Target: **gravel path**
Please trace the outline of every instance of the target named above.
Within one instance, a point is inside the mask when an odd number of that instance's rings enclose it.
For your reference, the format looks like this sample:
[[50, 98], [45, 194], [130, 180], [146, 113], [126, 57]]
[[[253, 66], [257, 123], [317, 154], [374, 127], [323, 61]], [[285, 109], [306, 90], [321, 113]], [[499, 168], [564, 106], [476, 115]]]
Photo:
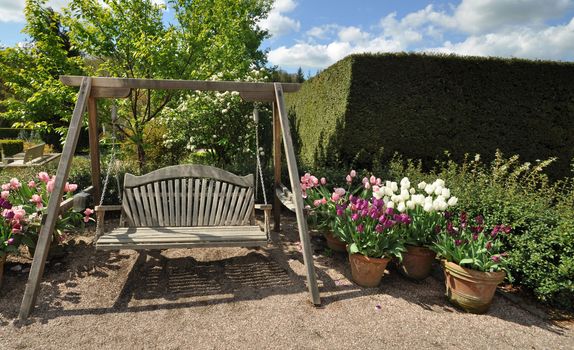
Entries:
[[[490, 348], [574, 349], [574, 330], [554, 324], [497, 295], [489, 313], [482, 315], [467, 314], [452, 306], [445, 300], [443, 281], [435, 275], [419, 283], [406, 280], [392, 269], [384, 278], [379, 288], [363, 289], [349, 281], [350, 273], [348, 263], [343, 255], [326, 256], [320, 253], [315, 258], [324, 306], [317, 308], [309, 305], [301, 254], [296, 243], [295, 223], [288, 218], [274, 246], [259, 250], [237, 248], [225, 249], [170, 250], [140, 255], [134, 251], [102, 252], [95, 253], [89, 237], [81, 237], [65, 259], [51, 261], [47, 266], [38, 305], [31, 319], [22, 325], [15, 321], [27, 275], [7, 270], [0, 296], [0, 349], [251, 349], [255, 348], [278, 349], [338, 349], [354, 347], [383, 349], [392, 348], [483, 349]], [[314, 238], [315, 247], [320, 251], [323, 241]]]

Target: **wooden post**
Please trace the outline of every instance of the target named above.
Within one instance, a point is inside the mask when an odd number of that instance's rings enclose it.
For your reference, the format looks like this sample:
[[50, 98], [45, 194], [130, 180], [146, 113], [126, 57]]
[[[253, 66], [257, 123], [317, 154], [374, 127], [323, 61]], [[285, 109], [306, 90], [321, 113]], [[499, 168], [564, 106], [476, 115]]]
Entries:
[[281, 83], [274, 83], [279, 122], [280, 121], [287, 164], [293, 197], [300, 239], [302, 246], [304, 262], [307, 272], [307, 281], [309, 290], [313, 304], [320, 305], [320, 297], [316, 278], [313, 258], [311, 248], [311, 244], [306, 221], [303, 210], [304, 206], [298, 171], [293, 144], [289, 125], [289, 121], [285, 109], [283, 91]]
[[52, 234], [59, 214], [60, 205], [64, 191], [64, 187], [68, 176], [79, 135], [81, 124], [82, 116], [85, 110], [91, 87], [91, 78], [84, 77], [81, 84], [76, 105], [73, 114], [68, 131], [65, 144], [56, 174], [54, 189], [50, 197], [46, 213], [43, 219], [43, 223], [40, 229], [39, 237], [21, 306], [19, 316], [20, 320], [26, 320], [35, 304], [41, 279], [44, 269]]
[[274, 231], [279, 233], [280, 229], [280, 225], [281, 213], [282, 204], [279, 198], [275, 193], [275, 191], [281, 184], [281, 126], [278, 113], [277, 105], [274, 101], [273, 106], [273, 151], [274, 173], [274, 186], [273, 190], [274, 198], [273, 212], [274, 220]]
[[93, 97], [89, 97], [88, 102], [88, 121], [89, 139], [90, 155], [91, 167], [92, 173], [91, 171], [92, 184], [94, 188], [93, 195], [95, 205], [100, 205], [101, 187], [101, 177], [100, 160], [99, 139], [97, 117], [97, 100]]

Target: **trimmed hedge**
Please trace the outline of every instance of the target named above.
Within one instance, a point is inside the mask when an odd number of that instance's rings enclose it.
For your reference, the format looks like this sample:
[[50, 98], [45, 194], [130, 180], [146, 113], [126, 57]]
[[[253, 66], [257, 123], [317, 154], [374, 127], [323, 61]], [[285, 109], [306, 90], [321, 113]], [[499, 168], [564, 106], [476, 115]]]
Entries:
[[409, 158], [421, 159], [427, 168], [448, 149], [455, 160], [462, 160], [465, 153], [491, 155], [499, 149], [506, 154], [519, 154], [523, 160], [532, 161], [558, 156], [558, 161], [547, 170], [554, 176], [569, 175], [569, 165], [574, 155], [574, 64], [570, 63], [446, 55], [397, 54], [360, 54], [349, 56], [303, 84], [301, 90], [287, 98], [287, 105], [300, 142], [299, 154], [302, 165], [307, 167], [328, 166], [350, 166], [371, 168], [375, 156], [382, 146], [384, 150], [379, 160], [388, 161], [396, 151]]
[[0, 139], [0, 153], [4, 156], [8, 157], [20, 152], [22, 152], [24, 147], [24, 141], [20, 140], [6, 139]]

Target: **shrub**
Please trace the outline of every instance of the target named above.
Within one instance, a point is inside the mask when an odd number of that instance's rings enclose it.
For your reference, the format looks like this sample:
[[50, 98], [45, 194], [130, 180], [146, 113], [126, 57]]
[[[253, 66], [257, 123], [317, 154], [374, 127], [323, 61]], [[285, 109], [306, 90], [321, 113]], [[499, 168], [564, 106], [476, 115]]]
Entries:
[[569, 178], [551, 183], [544, 170], [554, 159], [538, 162], [534, 164], [520, 162], [517, 156], [506, 158], [498, 151], [490, 164], [483, 163], [478, 155], [473, 158], [467, 156], [461, 164], [447, 157], [446, 161], [438, 161], [433, 171], [426, 173], [421, 170], [420, 162], [407, 161], [396, 155], [389, 165], [391, 176], [407, 176], [412, 179], [431, 180], [438, 176], [449, 183], [452, 193], [459, 197], [459, 208], [467, 210], [470, 217], [474, 217], [480, 214], [484, 215], [485, 226], [491, 227], [499, 223], [511, 226], [514, 233], [507, 238], [508, 269], [515, 282], [532, 290], [538, 299], [553, 305], [565, 308], [574, 308], [574, 218], [574, 178]]
[[24, 143], [22, 140], [6, 139], [0, 139], [0, 152], [1, 152], [3, 156], [8, 157], [20, 152], [22, 152], [24, 147]]

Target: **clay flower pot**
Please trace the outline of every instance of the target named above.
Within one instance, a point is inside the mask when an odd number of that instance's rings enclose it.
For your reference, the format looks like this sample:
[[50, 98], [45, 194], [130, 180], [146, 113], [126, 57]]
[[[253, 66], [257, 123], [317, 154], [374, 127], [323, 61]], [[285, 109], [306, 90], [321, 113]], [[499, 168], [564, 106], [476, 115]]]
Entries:
[[454, 304], [464, 309], [465, 311], [478, 314], [485, 313], [489, 308], [496, 290], [497, 285], [503, 281], [506, 275], [504, 271], [492, 272], [482, 272], [465, 268], [451, 262], [443, 261], [444, 272], [445, 274], [446, 294], [449, 300]]
[[387, 265], [390, 260], [389, 258], [373, 258], [364, 256], [361, 254], [350, 254], [349, 259], [351, 267], [352, 278], [354, 282], [363, 287], [375, 287], [379, 285]]
[[426, 247], [406, 245], [407, 250], [403, 255], [403, 259], [399, 266], [401, 273], [407, 277], [416, 280], [422, 280], [429, 276], [431, 271], [432, 263], [436, 257], [436, 253]]
[[342, 241], [330, 231], [324, 233], [325, 238], [327, 243], [327, 246], [332, 250], [338, 252], [346, 252], [346, 243]]

